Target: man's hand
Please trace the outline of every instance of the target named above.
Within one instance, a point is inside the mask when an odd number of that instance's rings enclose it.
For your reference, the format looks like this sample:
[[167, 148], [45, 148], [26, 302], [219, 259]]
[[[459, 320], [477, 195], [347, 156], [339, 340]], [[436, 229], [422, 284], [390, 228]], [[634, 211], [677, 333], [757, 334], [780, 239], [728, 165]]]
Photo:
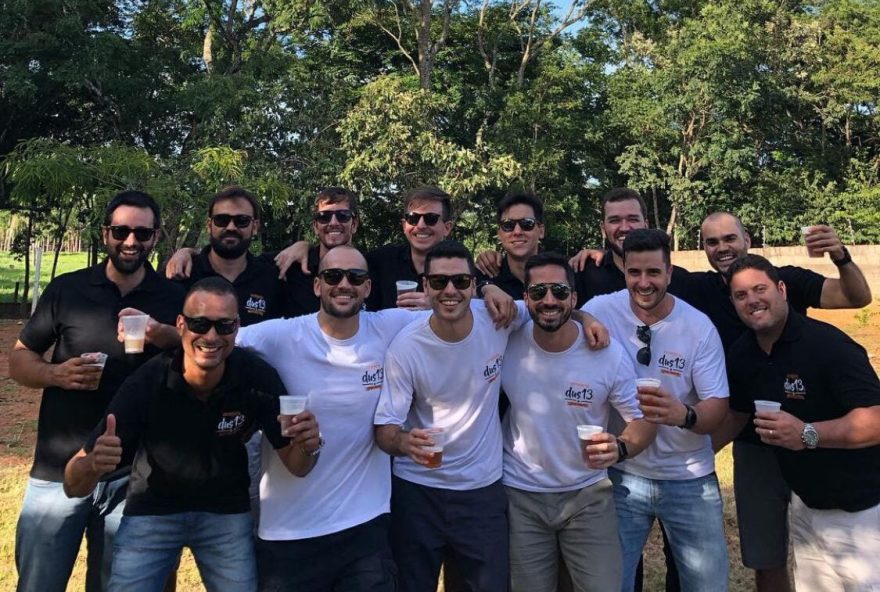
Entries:
[[85, 358], [75, 357], [69, 359], [62, 363], [50, 365], [51, 381], [52, 385], [69, 390], [97, 390], [100, 381], [103, 369], [92, 365], [95, 361]]
[[777, 446], [797, 451], [807, 448], [801, 439], [805, 423], [796, 417], [784, 411], [777, 412], [756, 412], [754, 421], [756, 428], [756, 432], [762, 441], [766, 444]]
[[609, 467], [616, 463], [619, 457], [617, 442], [615, 436], [606, 432], [593, 435], [585, 448], [586, 452], [587, 464], [591, 469], [604, 469]]
[[122, 458], [122, 447], [120, 438], [116, 436], [116, 422], [114, 414], [108, 414], [106, 421], [106, 428], [104, 433], [98, 437], [92, 450], [87, 456], [89, 461], [92, 472], [99, 477], [116, 469]]
[[575, 309], [571, 314], [572, 318], [582, 324], [585, 338], [588, 348], [594, 351], [600, 350], [606, 347], [610, 344], [610, 334], [605, 326], [592, 315], [583, 311]]
[[475, 263], [477, 268], [486, 275], [490, 277], [496, 277], [500, 272], [502, 259], [501, 254], [496, 251], [483, 251], [478, 256]]
[[604, 258], [605, 252], [597, 249], [585, 249], [580, 251], [569, 259], [569, 263], [575, 272], [583, 271], [589, 261], [593, 261], [596, 266], [599, 266]]
[[291, 445], [298, 445], [305, 454], [312, 454], [320, 447], [320, 433], [318, 424], [314, 415], [309, 410], [305, 410], [297, 415], [279, 415], [278, 419], [281, 424], [281, 431], [282, 435], [291, 439]]
[[175, 252], [166, 264], [165, 271], [166, 278], [174, 280], [183, 280], [190, 277], [192, 268], [192, 259], [195, 253], [194, 249], [186, 248], [182, 248]]
[[837, 260], [841, 259], [845, 256], [844, 245], [834, 229], [827, 225], [821, 224], [811, 226], [810, 232], [805, 237], [805, 244], [810, 251], [816, 253], [829, 253], [832, 260]]
[[400, 452], [408, 456], [416, 463], [422, 465], [427, 465], [432, 457], [432, 453], [427, 450], [427, 447], [433, 446], [434, 442], [429, 435], [428, 430], [416, 428], [408, 432], [401, 430], [398, 434], [399, 442], [398, 444]]
[[399, 308], [403, 308], [411, 310], [426, 310], [431, 308], [430, 300], [426, 294], [421, 292], [409, 292], [398, 295], [396, 305]]
[[[170, 325], [162, 324], [150, 316], [147, 322], [145, 332], [145, 343], [152, 344], [160, 348], [165, 349], [176, 346], [181, 340], [176, 328]], [[135, 315], [146, 315], [146, 313], [134, 308], [124, 308], [118, 313], [117, 338], [118, 342], [124, 342], [124, 326], [121, 317]]]
[[687, 410], [684, 404], [678, 399], [659, 387], [639, 386], [637, 396], [642, 412], [648, 422], [676, 427], [681, 426], [686, 422]]
[[495, 329], [507, 328], [518, 317], [518, 309], [516, 303], [511, 297], [498, 287], [493, 285], [488, 285], [483, 288], [483, 299], [490, 316], [495, 323]]
[[299, 263], [303, 274], [310, 275], [308, 267], [308, 252], [311, 245], [306, 241], [299, 241], [282, 250], [275, 256], [274, 261], [279, 270], [279, 279], [285, 279], [288, 269], [295, 263]]

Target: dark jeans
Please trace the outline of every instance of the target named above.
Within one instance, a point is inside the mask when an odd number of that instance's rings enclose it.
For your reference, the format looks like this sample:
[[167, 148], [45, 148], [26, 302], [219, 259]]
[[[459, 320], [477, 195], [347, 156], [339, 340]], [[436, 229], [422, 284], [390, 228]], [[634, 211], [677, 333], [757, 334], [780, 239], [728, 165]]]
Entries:
[[269, 541], [258, 538], [256, 543], [259, 590], [267, 592], [395, 592], [396, 567], [391, 557], [388, 535], [390, 519], [388, 513], [362, 524], [339, 532], [313, 538], [287, 541]]
[[453, 555], [464, 589], [473, 592], [507, 592], [509, 568], [507, 498], [500, 481], [476, 490], [458, 491], [422, 486], [394, 477], [392, 491], [392, 547], [399, 570], [399, 583], [401, 592], [436, 592], [440, 568], [448, 549]]

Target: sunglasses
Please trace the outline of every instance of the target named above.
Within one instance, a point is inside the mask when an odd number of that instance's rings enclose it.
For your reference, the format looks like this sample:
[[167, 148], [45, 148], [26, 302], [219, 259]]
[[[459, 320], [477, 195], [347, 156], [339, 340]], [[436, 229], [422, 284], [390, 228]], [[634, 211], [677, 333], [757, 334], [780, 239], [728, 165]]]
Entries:
[[339, 285], [344, 276], [351, 286], [360, 286], [369, 278], [369, 274], [367, 270], [361, 269], [348, 269], [333, 268], [320, 271], [318, 274], [328, 285], [333, 286]]
[[651, 360], [651, 351], [650, 347], [651, 339], [651, 330], [650, 326], [644, 325], [636, 327], [636, 335], [638, 339], [646, 345], [637, 351], [636, 356], [637, 362], [643, 365], [648, 366]]
[[212, 224], [216, 227], [220, 228], [224, 228], [228, 226], [230, 222], [233, 222], [235, 227], [240, 229], [249, 226], [254, 219], [253, 216], [240, 214], [239, 215], [223, 214], [218, 214], [211, 217]]
[[429, 286], [436, 291], [440, 291], [445, 289], [449, 282], [452, 282], [455, 289], [462, 290], [467, 289], [472, 283], [474, 276], [470, 274], [457, 274], [453, 275], [437, 274], [430, 274], [425, 277]]
[[337, 221], [342, 224], [347, 223], [354, 217], [354, 213], [348, 209], [339, 209], [337, 210], [328, 210], [316, 212], [313, 215], [313, 220], [318, 223], [323, 224], [327, 224], [331, 223], [333, 217], [335, 216]]
[[404, 220], [409, 224], [413, 226], [417, 225], [422, 218], [427, 226], [435, 226], [440, 220], [442, 215], [435, 213], [421, 213], [411, 212], [404, 215]]
[[509, 218], [502, 220], [499, 224], [500, 229], [505, 232], [513, 232], [516, 226], [518, 224], [522, 231], [533, 231], [537, 224], [536, 219], [529, 217], [516, 219]]
[[238, 325], [238, 318], [228, 319], [220, 319], [214, 320], [203, 317], [190, 317], [182, 314], [187, 327], [191, 332], [202, 335], [208, 333], [212, 326], [218, 335], [229, 335], [235, 332]]
[[138, 227], [134, 228], [127, 226], [122, 226], [113, 225], [106, 228], [108, 228], [113, 239], [120, 241], [126, 240], [130, 234], [134, 233], [136, 240], [140, 242], [145, 242], [151, 240], [158, 229], [152, 228]]
[[528, 286], [526, 291], [530, 299], [534, 301], [539, 301], [543, 299], [550, 290], [555, 300], [566, 300], [571, 296], [572, 290], [569, 285], [561, 283], [540, 283], [538, 284], [532, 284]]

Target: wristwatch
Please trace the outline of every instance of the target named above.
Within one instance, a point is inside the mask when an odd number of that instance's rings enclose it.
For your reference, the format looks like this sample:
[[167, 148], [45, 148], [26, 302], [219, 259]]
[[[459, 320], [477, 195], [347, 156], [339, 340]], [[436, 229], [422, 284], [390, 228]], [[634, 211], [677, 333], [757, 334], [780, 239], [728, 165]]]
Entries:
[[686, 409], [686, 417], [684, 423], [678, 427], [682, 429], [686, 429], [689, 430], [693, 428], [697, 422], [697, 415], [694, 409], [689, 405], [685, 405]]
[[627, 459], [629, 455], [627, 447], [625, 442], [621, 438], [616, 438], [617, 447], [618, 453], [618, 458], [616, 462], [621, 462]]
[[304, 449], [304, 447], [301, 447], [302, 452], [307, 456], [311, 457], [315, 457], [319, 455], [321, 450], [325, 446], [325, 441], [322, 434], [319, 431], [319, 443], [317, 448], [311, 452]]
[[850, 253], [844, 245], [843, 248], [844, 255], [841, 259], [835, 260], [832, 259], [832, 263], [837, 267], [841, 267], [848, 264], [852, 262], [852, 258]]
[[819, 442], [819, 434], [811, 423], [805, 423], [801, 437], [801, 439], [807, 449], [817, 449]]

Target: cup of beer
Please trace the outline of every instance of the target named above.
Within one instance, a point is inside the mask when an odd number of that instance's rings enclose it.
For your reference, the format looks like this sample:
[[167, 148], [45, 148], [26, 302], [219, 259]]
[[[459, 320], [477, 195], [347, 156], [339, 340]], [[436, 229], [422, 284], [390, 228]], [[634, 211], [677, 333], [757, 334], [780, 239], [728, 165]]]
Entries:
[[102, 370], [98, 374], [93, 387], [88, 390], [96, 390], [99, 386], [102, 373], [105, 366], [108, 355], [102, 352], [90, 352], [88, 353], [84, 353], [79, 356], [88, 362], [83, 366], [100, 368]]
[[586, 446], [590, 444], [594, 435], [604, 432], [604, 426], [585, 424], [577, 425], [577, 431], [583, 459], [585, 463], [588, 463], [588, 457], [586, 449]]
[[427, 446], [426, 451], [432, 453], [426, 466], [431, 469], [439, 468], [442, 464], [442, 460], [444, 448], [446, 441], [446, 433], [443, 427], [434, 427], [426, 429], [428, 437], [434, 442], [434, 446]]
[[406, 280], [397, 280], [396, 285], [397, 295], [399, 296], [406, 293], [415, 292], [418, 287], [418, 283], [414, 281]]
[[306, 408], [308, 396], [281, 395], [279, 399], [280, 414], [293, 416], [303, 412]]
[[805, 244], [807, 247], [809, 257], [814, 258], [821, 258], [825, 255], [823, 252], [814, 250], [810, 248], [807, 244], [807, 236], [814, 232], [815, 226], [803, 226], [801, 229], [801, 233], [804, 238]]
[[126, 354], [142, 353], [144, 350], [146, 325], [149, 319], [149, 315], [128, 315], [122, 317], [124, 333], [124, 345]]

